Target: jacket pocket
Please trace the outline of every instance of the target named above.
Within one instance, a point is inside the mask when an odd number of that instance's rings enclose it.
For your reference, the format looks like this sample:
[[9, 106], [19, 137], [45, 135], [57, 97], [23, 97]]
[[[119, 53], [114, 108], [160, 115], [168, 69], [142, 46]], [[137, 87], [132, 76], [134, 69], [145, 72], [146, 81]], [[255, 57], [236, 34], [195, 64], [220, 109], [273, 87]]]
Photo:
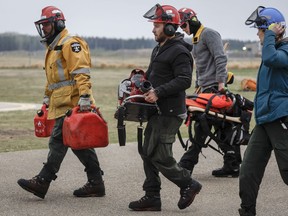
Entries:
[[176, 139], [175, 140], [175, 135], [167, 134], [161, 134], [160, 137], [160, 142], [164, 144], [170, 144], [174, 143]]
[[258, 98], [258, 102], [257, 100], [258, 105], [257, 106], [258, 110], [257, 114], [260, 116], [265, 115], [270, 112], [269, 102], [271, 97], [271, 94], [269, 94], [268, 97], [266, 97]]
[[72, 86], [65, 86], [58, 89], [53, 90], [52, 96], [55, 108], [65, 107], [69, 106], [70, 108], [72, 105], [71, 97], [73, 88]]

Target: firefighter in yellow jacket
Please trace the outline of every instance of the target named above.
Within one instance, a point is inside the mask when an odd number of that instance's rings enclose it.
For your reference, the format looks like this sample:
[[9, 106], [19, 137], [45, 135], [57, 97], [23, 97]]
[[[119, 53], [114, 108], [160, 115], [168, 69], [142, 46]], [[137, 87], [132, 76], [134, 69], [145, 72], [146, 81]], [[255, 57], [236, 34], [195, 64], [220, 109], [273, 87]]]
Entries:
[[[55, 125], [49, 141], [49, 152], [47, 160], [39, 174], [31, 179], [19, 179], [18, 184], [24, 189], [43, 199], [48, 191], [51, 181], [56, 179], [56, 174], [59, 170], [62, 162], [69, 148], [63, 145], [62, 127], [66, 111], [76, 106], [80, 105], [80, 111], [85, 111], [91, 109], [91, 104], [95, 103], [92, 94], [90, 78], [90, 73], [91, 61], [89, 48], [85, 41], [78, 37], [69, 35], [65, 25], [65, 18], [61, 10], [53, 6], [43, 8], [40, 20], [36, 21], [35, 25], [47, 48], [45, 63], [45, 69], [47, 81], [43, 103], [49, 105], [48, 119], [55, 119]], [[92, 196], [101, 197], [105, 195], [105, 189], [104, 182], [102, 178], [103, 172], [100, 167], [96, 153], [94, 149], [86, 149], [84, 150], [72, 150], [85, 167], [85, 171], [87, 175], [88, 181], [84, 186], [74, 191], [74, 195], [78, 197], [90, 197]]]

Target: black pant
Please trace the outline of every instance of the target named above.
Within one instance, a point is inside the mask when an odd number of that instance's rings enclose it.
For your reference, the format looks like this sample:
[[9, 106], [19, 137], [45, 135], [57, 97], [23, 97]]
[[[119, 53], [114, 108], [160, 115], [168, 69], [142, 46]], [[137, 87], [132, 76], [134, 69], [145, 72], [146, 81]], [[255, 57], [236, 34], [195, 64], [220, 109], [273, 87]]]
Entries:
[[[56, 178], [56, 174], [59, 170], [62, 162], [67, 152], [68, 147], [63, 144], [62, 128], [64, 119], [64, 116], [56, 119], [52, 134], [49, 141], [49, 151], [48, 155], [47, 160], [39, 174], [42, 177], [48, 181], [55, 180]], [[87, 175], [88, 180], [97, 179], [102, 179], [102, 172], [100, 168], [98, 159], [95, 150], [91, 148], [91, 149], [76, 150], [72, 150], [75, 155], [77, 156], [80, 161], [85, 167], [85, 171]]]
[[144, 136], [143, 152], [141, 156], [143, 160], [144, 170], [146, 178], [143, 186], [143, 190], [148, 194], [159, 194], [161, 187], [161, 182], [160, 178], [159, 173], [160, 172], [169, 180], [181, 188], [185, 187], [190, 184], [191, 184], [192, 180], [190, 176], [188, 171], [179, 166], [173, 156], [172, 146], [175, 141], [175, 137], [178, 130], [181, 125], [183, 120], [178, 117], [174, 116], [163, 116], [153, 115], [149, 120], [145, 129]]
[[[207, 137], [207, 135], [205, 131], [203, 131], [202, 126], [201, 128], [200, 122], [195, 122], [194, 127], [194, 131], [195, 135], [194, 137], [195, 141], [184, 154], [181, 158], [179, 163], [182, 167], [187, 169], [191, 171], [193, 171], [194, 166], [198, 163], [199, 157], [201, 150], [204, 146], [205, 141]], [[219, 147], [223, 152], [224, 154], [223, 158], [224, 162], [224, 166], [229, 169], [239, 169], [239, 165], [241, 164], [241, 157], [240, 146], [232, 145], [229, 143], [222, 142], [224, 143], [217, 143]]]
[[[278, 120], [273, 122], [272, 122], [261, 125], [256, 125], [254, 129], [244, 154], [243, 162], [241, 166], [239, 180], [239, 193], [241, 200], [241, 207], [252, 213], [256, 215], [256, 202], [261, 182], [267, 165], [271, 156], [272, 151], [274, 151], [275, 156], [279, 171], [284, 183], [288, 186], [288, 131], [282, 127], [280, 121]], [[288, 121], [286, 123], [288, 126]]]

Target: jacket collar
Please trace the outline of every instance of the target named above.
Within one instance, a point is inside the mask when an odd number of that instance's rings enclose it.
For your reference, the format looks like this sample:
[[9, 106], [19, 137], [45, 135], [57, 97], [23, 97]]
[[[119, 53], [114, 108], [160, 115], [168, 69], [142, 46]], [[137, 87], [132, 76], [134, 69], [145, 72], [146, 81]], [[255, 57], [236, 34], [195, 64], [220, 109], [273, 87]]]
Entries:
[[195, 35], [194, 37], [193, 35], [192, 42], [194, 44], [195, 44], [199, 42], [200, 38], [200, 36], [203, 30], [204, 30], [204, 26], [201, 24], [200, 28], [198, 30]]
[[57, 45], [58, 45], [60, 40], [66, 35], [68, 34], [68, 30], [66, 29], [63, 30], [57, 35], [53, 41], [48, 47], [49, 50], [54, 50]]

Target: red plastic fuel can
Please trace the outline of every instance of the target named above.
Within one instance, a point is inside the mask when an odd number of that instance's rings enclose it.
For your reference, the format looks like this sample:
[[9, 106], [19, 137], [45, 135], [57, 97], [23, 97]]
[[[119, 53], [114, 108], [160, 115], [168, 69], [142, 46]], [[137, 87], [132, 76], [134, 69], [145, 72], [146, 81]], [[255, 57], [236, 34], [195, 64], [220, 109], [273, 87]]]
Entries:
[[67, 113], [63, 123], [63, 141], [65, 145], [77, 150], [81, 149], [94, 148], [105, 147], [109, 144], [108, 133], [108, 127], [106, 122], [103, 118], [99, 110], [94, 107], [93, 106], [91, 111], [80, 112], [79, 106], [75, 107]]
[[51, 135], [55, 122], [55, 120], [49, 120], [47, 119], [48, 113], [48, 108], [46, 104], [43, 104], [43, 105], [40, 110], [37, 110], [37, 112], [34, 118], [34, 127], [35, 135], [38, 137], [48, 137]]

